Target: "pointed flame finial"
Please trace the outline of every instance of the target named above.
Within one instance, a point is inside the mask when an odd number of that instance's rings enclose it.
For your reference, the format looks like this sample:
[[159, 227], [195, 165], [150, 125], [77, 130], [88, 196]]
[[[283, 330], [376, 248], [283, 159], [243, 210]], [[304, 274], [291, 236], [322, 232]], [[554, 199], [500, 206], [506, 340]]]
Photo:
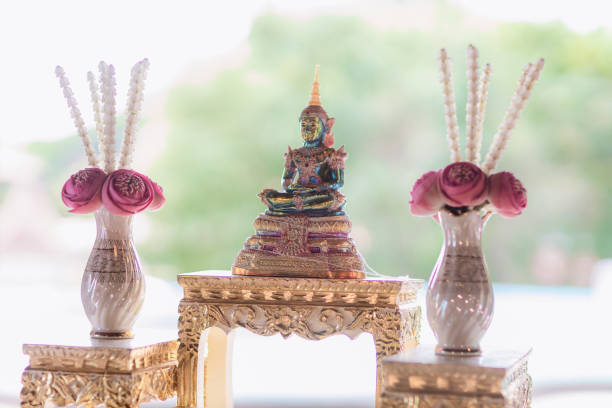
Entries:
[[320, 65], [318, 64], [316, 65], [315, 66], [315, 70], [314, 79], [310, 96], [310, 100], [308, 104], [308, 106], [322, 106], [320, 98], [319, 81], [319, 69]]

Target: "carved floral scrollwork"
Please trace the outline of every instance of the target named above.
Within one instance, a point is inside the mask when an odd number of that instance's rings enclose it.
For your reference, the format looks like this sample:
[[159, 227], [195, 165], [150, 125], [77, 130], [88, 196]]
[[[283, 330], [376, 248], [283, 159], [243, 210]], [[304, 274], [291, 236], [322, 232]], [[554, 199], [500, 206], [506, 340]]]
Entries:
[[319, 321], [326, 329], [325, 334], [331, 334], [339, 332], [345, 327], [345, 318], [342, 312], [336, 309], [330, 308], [326, 308], [321, 311], [319, 317]]
[[200, 303], [181, 303], [179, 306], [179, 314], [178, 331], [180, 343], [178, 352], [179, 356], [185, 356], [185, 352], [191, 356], [196, 356], [198, 351], [200, 337], [203, 330], [208, 326], [207, 311], [207, 306]]
[[351, 311], [346, 308], [341, 308], [276, 305], [252, 305], [208, 304], [208, 327], [216, 326], [228, 331], [239, 326], [259, 335], [270, 336], [278, 333], [285, 338], [293, 334], [312, 340], [318, 340], [334, 334], [342, 333], [354, 319], [355, 311]]
[[141, 403], [156, 399], [165, 400], [174, 395], [176, 388], [176, 365], [171, 365], [144, 371], [135, 374], [86, 374], [52, 371], [25, 370], [22, 377], [21, 408], [43, 408], [46, 401], [50, 401], [56, 406], [76, 405], [91, 408], [104, 404], [108, 408], [137, 408]]
[[[381, 361], [383, 357], [402, 350], [407, 346], [418, 342], [420, 323], [420, 310], [418, 306], [408, 304], [414, 300], [408, 294], [410, 287], [402, 283], [381, 281], [348, 281], [268, 278], [232, 277], [202, 276], [199, 280], [186, 277], [179, 279], [185, 288], [185, 296], [180, 305], [179, 333], [180, 343], [178, 359], [180, 376], [178, 387], [178, 407], [189, 407], [197, 405], [197, 357], [200, 335], [206, 329], [216, 327], [228, 332], [240, 326], [257, 335], [268, 336], [279, 334], [284, 337], [295, 335], [310, 340], [320, 340], [333, 335], [343, 334], [352, 339], [363, 333], [370, 333], [375, 341], [377, 361], [377, 390], [381, 391], [382, 379]], [[399, 296], [399, 291], [405, 291], [405, 295]]]
[[[241, 305], [236, 307], [232, 314], [231, 323], [230, 327], [239, 327], [246, 326], [250, 322], [254, 321], [256, 319], [257, 311], [254, 306], [243, 306]], [[218, 313], [222, 316], [222, 311]]]
[[[203, 330], [208, 327], [216, 326], [228, 331], [239, 326], [259, 335], [270, 336], [278, 333], [285, 338], [294, 334], [306, 339], [319, 340], [335, 334], [345, 334], [352, 338], [363, 332], [371, 333], [375, 339], [379, 358], [401, 351], [409, 340], [417, 341], [420, 327], [420, 309], [414, 308], [407, 312], [401, 312], [396, 309], [349, 307], [329, 307], [294, 305], [253, 305], [207, 304], [205, 323], [201, 328]], [[194, 317], [186, 317], [181, 320], [190, 320]]]
[[266, 334], [270, 334], [280, 333], [285, 338], [297, 331], [299, 326], [302, 326], [300, 319], [300, 311], [291, 308], [286, 306], [285, 307], [277, 308], [266, 313], [268, 319], [264, 325]]
[[43, 407], [44, 403], [51, 394], [50, 384], [52, 379], [51, 374], [47, 372], [29, 372], [25, 371], [22, 377], [22, 382], [23, 386], [20, 395], [22, 408], [28, 408]]
[[162, 369], [147, 371], [135, 375], [134, 382], [132, 387], [136, 387], [137, 393], [137, 399], [138, 403], [156, 399], [161, 400], [165, 400], [175, 395], [177, 377], [176, 366], [171, 366], [166, 369]]

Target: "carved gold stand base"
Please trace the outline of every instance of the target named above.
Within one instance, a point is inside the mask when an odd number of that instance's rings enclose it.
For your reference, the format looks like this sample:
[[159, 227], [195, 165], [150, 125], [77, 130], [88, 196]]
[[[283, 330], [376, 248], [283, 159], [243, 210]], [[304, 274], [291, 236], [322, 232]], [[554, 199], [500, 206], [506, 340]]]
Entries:
[[248, 238], [244, 246], [236, 258], [232, 270], [235, 275], [290, 277], [360, 279], [365, 277], [364, 264], [350, 236], [351, 224], [348, 216], [308, 217], [304, 215], [274, 216], [260, 214], [254, 222], [255, 234]]
[[94, 407], [104, 404], [108, 408], [132, 408], [139, 407], [141, 403], [155, 399], [164, 400], [173, 396], [176, 391], [177, 355], [178, 344], [176, 340], [147, 345], [138, 345], [129, 340], [94, 340], [93, 346], [70, 346], [25, 344], [22, 351], [30, 357], [30, 363], [22, 375], [21, 408], [42, 408], [51, 404], [58, 406], [73, 405], [77, 406]]
[[180, 302], [177, 407], [231, 407], [231, 344], [227, 338], [233, 328], [242, 327], [256, 334], [268, 336], [280, 333], [284, 338], [294, 334], [309, 340], [318, 340], [341, 333], [353, 338], [363, 333], [370, 333], [374, 338], [377, 357], [377, 397], [382, 379], [381, 364], [382, 358], [417, 345], [420, 332], [421, 311], [416, 302], [416, 292], [424, 283], [420, 280], [329, 279], [238, 276], [224, 271], [207, 271], [179, 275], [178, 281], [184, 289], [184, 298]]
[[482, 408], [522, 408], [529, 407], [531, 403], [532, 382], [527, 370], [527, 361], [531, 350], [513, 351], [489, 350], [484, 348], [480, 357], [458, 357], [436, 356], [432, 346], [419, 346], [404, 353], [386, 358], [383, 362], [383, 388], [382, 399], [384, 408], [428, 408], [432, 407], [455, 408], [477, 407]]

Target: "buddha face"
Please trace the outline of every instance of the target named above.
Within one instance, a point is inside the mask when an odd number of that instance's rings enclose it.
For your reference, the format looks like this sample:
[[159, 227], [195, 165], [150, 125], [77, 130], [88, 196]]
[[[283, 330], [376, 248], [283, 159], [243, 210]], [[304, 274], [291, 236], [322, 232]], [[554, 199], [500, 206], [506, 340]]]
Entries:
[[320, 118], [316, 115], [309, 115], [311, 114], [302, 116], [300, 121], [302, 138], [307, 142], [313, 142], [317, 140], [320, 136], [324, 127], [322, 122]]

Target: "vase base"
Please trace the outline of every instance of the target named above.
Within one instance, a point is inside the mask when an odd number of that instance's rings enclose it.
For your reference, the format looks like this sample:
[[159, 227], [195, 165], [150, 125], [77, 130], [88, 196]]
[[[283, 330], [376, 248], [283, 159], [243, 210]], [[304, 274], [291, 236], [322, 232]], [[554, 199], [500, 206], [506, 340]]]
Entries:
[[104, 339], [130, 339], [134, 337], [132, 331], [109, 331], [97, 330], [93, 330], [89, 333], [91, 338]]
[[435, 355], [448, 356], [469, 357], [473, 357], [480, 356], [482, 353], [480, 347], [472, 347], [450, 348], [446, 347], [436, 346], [435, 351]]

